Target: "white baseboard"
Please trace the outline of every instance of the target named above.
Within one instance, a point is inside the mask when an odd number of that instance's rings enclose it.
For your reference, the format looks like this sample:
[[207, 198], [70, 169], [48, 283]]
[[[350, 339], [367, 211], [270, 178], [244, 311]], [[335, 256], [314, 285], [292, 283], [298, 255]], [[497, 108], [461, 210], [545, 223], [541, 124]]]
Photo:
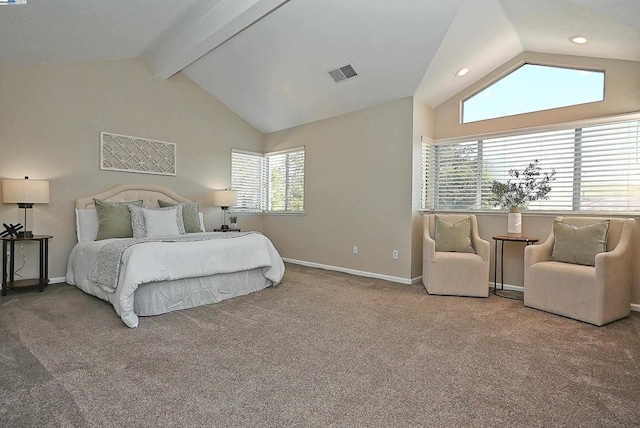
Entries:
[[638, 304], [632, 303], [631, 306], [631, 311], [640, 312], [640, 304]]
[[334, 271], [342, 272], [359, 276], [374, 278], [409, 285], [413, 283], [413, 279], [392, 276], [370, 272], [335, 266], [322, 264], [311, 262], [287, 258], [283, 258], [283, 261], [294, 264]]

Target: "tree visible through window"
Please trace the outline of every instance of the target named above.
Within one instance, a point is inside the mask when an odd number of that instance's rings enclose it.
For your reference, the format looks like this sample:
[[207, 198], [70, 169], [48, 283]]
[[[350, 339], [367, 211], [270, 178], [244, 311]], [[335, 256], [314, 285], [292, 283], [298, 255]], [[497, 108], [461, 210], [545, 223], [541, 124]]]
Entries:
[[304, 212], [304, 173], [305, 151], [303, 147], [285, 151], [263, 154], [232, 149], [232, 188], [238, 192], [238, 203], [234, 209], [250, 211], [275, 212]]
[[463, 101], [462, 116], [462, 123], [468, 123], [488, 119], [600, 101], [604, 100], [604, 72], [528, 64], [527, 63], [506, 76], [467, 99]]

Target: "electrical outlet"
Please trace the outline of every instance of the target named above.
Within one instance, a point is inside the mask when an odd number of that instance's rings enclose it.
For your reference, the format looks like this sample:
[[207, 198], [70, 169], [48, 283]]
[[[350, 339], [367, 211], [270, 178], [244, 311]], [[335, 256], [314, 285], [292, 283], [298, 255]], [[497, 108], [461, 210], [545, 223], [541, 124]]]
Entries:
[[358, 254], [358, 246], [356, 245], [354, 245], [352, 249], [352, 253], [355, 255], [356, 254]]
[[392, 257], [395, 261], [396, 260], [400, 257], [399, 256], [398, 250], [393, 250], [392, 253]]

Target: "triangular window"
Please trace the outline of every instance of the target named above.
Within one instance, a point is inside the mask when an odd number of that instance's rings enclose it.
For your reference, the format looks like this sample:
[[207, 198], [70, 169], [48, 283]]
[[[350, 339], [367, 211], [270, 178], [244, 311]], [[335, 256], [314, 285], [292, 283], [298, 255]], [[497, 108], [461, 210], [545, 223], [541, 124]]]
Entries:
[[529, 64], [525, 64], [491, 85], [463, 101], [462, 112], [462, 123], [468, 123], [483, 120], [594, 102], [604, 101], [604, 71], [594, 71]]

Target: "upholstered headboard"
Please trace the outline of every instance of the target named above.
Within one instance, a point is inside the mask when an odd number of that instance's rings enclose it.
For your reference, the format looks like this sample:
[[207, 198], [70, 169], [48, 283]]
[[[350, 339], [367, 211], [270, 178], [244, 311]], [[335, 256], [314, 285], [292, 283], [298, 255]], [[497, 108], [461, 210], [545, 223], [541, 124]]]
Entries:
[[123, 202], [139, 200], [143, 200], [144, 206], [151, 208], [158, 208], [158, 199], [165, 200], [171, 202], [189, 202], [190, 200], [182, 197], [170, 190], [164, 187], [156, 185], [134, 184], [121, 184], [113, 187], [105, 191], [92, 195], [87, 196], [76, 200], [76, 208], [80, 209], [95, 208], [94, 202], [94, 198], [118, 202]]

